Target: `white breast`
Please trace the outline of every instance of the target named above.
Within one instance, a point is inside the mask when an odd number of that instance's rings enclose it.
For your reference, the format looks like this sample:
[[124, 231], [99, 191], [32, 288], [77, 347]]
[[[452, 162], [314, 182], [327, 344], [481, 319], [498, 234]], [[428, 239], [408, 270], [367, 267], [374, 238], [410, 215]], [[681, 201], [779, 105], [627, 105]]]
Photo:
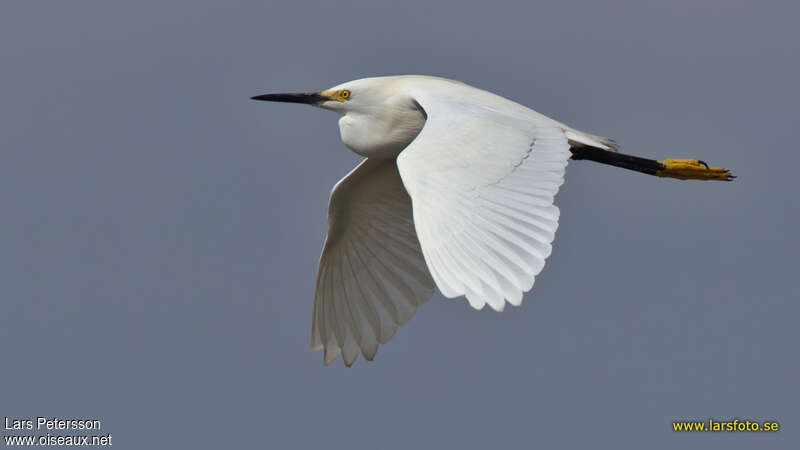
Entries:
[[342, 142], [350, 149], [356, 153], [366, 157], [388, 158], [397, 156], [421, 131], [425, 123], [425, 113], [412, 102], [408, 101], [388, 104], [363, 112], [349, 112], [339, 120], [340, 131]]

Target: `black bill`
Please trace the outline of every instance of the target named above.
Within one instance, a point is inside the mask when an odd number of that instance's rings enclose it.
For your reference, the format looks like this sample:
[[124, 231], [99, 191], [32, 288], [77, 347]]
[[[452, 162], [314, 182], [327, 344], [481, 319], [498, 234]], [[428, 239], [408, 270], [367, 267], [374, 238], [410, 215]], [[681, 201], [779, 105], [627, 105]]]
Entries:
[[327, 98], [317, 93], [279, 93], [275, 94], [264, 94], [251, 97], [251, 99], [255, 100], [281, 102], [311, 104], [312, 105], [328, 100]]

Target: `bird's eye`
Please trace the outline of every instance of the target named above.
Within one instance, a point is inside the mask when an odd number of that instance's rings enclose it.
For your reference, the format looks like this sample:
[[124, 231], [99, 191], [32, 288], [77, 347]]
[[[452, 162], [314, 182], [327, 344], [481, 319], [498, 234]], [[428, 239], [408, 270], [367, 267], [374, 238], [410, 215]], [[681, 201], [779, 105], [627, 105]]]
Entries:
[[349, 98], [351, 94], [349, 90], [342, 90], [340, 93], [340, 97], [344, 99], [348, 99]]

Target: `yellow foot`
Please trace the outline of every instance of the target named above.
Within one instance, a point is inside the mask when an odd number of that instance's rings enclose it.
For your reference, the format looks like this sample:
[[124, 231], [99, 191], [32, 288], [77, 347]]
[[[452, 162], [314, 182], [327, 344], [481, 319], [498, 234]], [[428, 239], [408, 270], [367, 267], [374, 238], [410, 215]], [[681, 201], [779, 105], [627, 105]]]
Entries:
[[704, 161], [692, 159], [672, 159], [670, 158], [658, 161], [664, 168], [655, 172], [658, 177], [670, 177], [685, 180], [689, 179], [704, 180], [717, 180], [730, 181], [737, 177], [732, 175], [730, 171], [722, 168], [710, 167]]

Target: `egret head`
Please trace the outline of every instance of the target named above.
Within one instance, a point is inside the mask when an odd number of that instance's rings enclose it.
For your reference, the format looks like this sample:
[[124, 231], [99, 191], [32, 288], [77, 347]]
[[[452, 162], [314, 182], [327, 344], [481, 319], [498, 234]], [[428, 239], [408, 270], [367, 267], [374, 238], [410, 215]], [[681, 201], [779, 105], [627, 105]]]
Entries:
[[376, 77], [349, 81], [320, 92], [267, 94], [250, 97], [255, 100], [299, 103], [303, 103], [335, 111], [342, 114], [339, 123], [342, 140], [347, 147], [364, 156], [396, 156], [422, 129], [426, 117], [424, 112], [408, 94], [408, 86], [404, 84], [402, 77]]
[[297, 103], [304, 103], [345, 114], [358, 111], [366, 112], [375, 107], [383, 106], [397, 94], [399, 86], [394, 77], [378, 77], [355, 80], [343, 83], [320, 92], [300, 93], [289, 93], [267, 94], [250, 97], [254, 100]]
[[355, 95], [359, 90], [357, 86], [349, 86], [355, 83], [350, 82], [320, 92], [300, 93], [287, 93], [267, 94], [250, 97], [254, 100], [310, 104], [310, 105], [336, 111], [344, 114], [353, 109], [356, 105], [361, 104], [366, 100], [367, 95]]

